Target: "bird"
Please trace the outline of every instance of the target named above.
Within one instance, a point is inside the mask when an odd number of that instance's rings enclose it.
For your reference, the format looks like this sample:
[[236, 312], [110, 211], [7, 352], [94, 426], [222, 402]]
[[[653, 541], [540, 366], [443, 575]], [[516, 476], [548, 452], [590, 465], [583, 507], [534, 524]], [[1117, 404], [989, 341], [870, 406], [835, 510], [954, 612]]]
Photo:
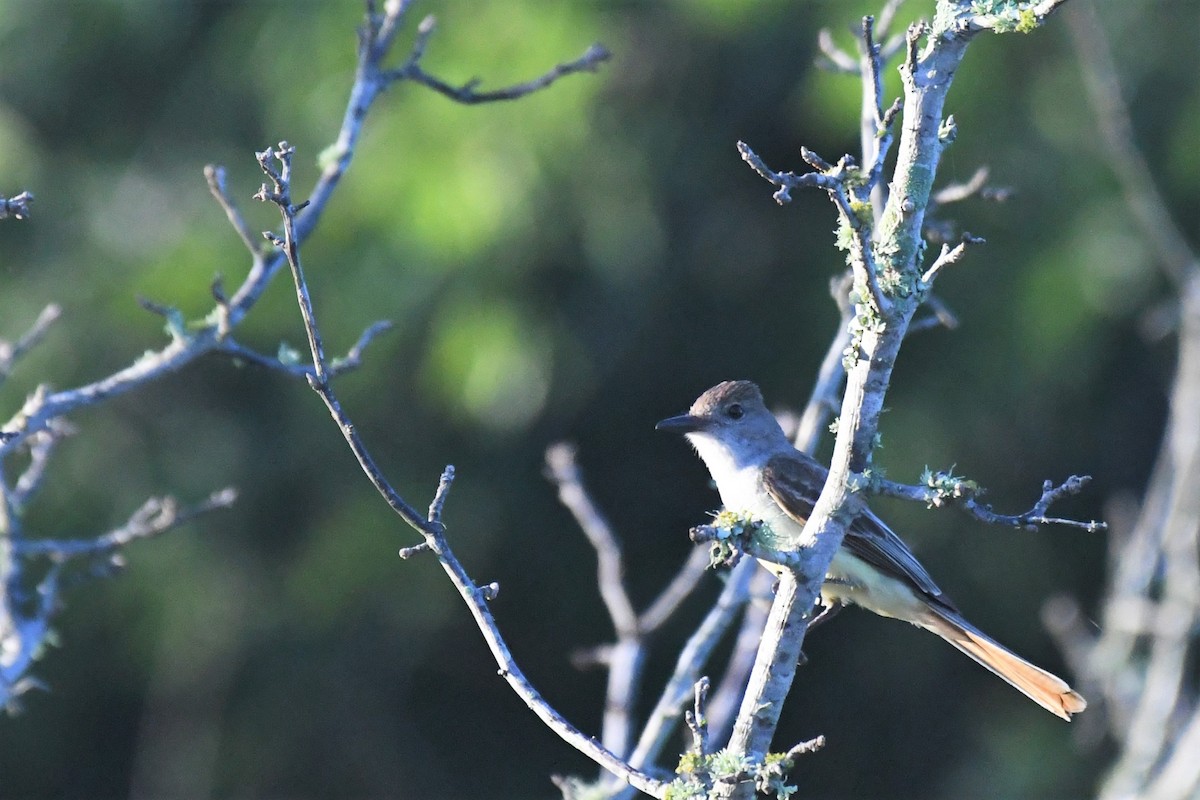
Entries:
[[[1022, 658], [970, 623], [939, 587], [903, 540], [866, 507], [847, 528], [842, 542], [829, 567], [820, 593], [821, 620], [847, 605], [856, 605], [882, 616], [903, 620], [937, 635], [1055, 715], [1067, 721], [1086, 708], [1086, 700], [1059, 677]], [[727, 511], [748, 514], [788, 542], [797, 542], [826, 481], [828, 470], [807, 454], [795, 448], [765, 404], [759, 387], [751, 381], [725, 381], [703, 392], [686, 413], [659, 421], [655, 428], [684, 434], [709, 470]]]

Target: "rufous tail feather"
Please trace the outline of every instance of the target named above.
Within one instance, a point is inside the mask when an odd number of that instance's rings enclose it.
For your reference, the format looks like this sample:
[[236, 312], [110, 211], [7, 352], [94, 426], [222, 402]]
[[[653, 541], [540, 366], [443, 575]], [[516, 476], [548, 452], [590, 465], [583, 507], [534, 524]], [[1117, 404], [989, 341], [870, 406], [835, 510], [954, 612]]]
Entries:
[[977, 629], [953, 611], [930, 605], [931, 614], [919, 624], [936, 634], [1007, 682], [1044, 708], [1062, 719], [1070, 721], [1071, 715], [1083, 711], [1087, 705], [1086, 700], [1059, 677], [1023, 659]]

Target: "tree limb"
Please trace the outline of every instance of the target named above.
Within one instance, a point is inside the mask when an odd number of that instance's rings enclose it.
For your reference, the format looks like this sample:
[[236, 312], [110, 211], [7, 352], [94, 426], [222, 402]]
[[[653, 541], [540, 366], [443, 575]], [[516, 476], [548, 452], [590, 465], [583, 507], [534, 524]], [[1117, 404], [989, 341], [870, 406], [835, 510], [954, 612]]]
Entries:
[[454, 554], [446, 537], [442, 513], [455, 474], [452, 466], [446, 466], [427, 516], [422, 515], [396, 492], [378, 467], [354, 425], [342, 407], [329, 380], [322, 339], [300, 258], [297, 234], [297, 216], [304, 204], [292, 204], [290, 183], [293, 148], [283, 143], [258, 154], [259, 162], [270, 182], [255, 197], [278, 206], [283, 222], [283, 235], [266, 234], [267, 238], [280, 249], [289, 265], [310, 348], [314, 371], [308, 382], [324, 403], [362, 469], [377, 491], [404, 522], [422, 535], [426, 549], [434, 554], [466, 603], [499, 667], [499, 673], [533, 712], [566, 742], [607, 770], [640, 790], [660, 798], [666, 790], [663, 783], [638, 770], [573, 726], [542, 697], [520, 670], [500, 632], [488, 605], [499, 590], [495, 584], [480, 586], [473, 581]]

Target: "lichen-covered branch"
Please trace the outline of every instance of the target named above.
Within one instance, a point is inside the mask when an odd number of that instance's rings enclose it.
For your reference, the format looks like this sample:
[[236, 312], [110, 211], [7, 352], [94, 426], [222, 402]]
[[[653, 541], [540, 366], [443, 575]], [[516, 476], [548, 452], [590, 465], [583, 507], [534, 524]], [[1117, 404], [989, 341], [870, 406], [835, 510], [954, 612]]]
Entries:
[[[852, 226], [855, 243], [849, 250], [858, 290], [852, 342], [845, 361], [847, 375], [830, 474], [806, 526], [799, 562], [783, 573], [730, 745], [731, 751], [759, 764], [766, 757], [784, 700], [790, 688], [810, 614], [829, 565], [855, 513], [855, 479], [869, 471], [881, 411], [895, 361], [911, 319], [929, 287], [922, 283], [923, 220], [943, 150], [953, 139], [954, 125], [944, 123], [943, 111], [950, 85], [974, 34], [986, 29], [1002, 30], [999, 6], [982, 15], [975, 4], [939, 1], [933, 23], [910, 26], [905, 41], [905, 56], [900, 67], [904, 90], [903, 109], [890, 192], [882, 215], [866, 236]], [[793, 186], [817, 186], [836, 198], [851, 195], [852, 172], [829, 172], [806, 158], [816, 171], [802, 176], [777, 172], [750, 158], [746, 147], [742, 154], [758, 173], [778, 187], [776, 201], [786, 201]], [[1037, 25], [1060, 3], [1042, 3], [1030, 8], [1030, 24]], [[750, 797], [754, 787], [745, 782], [721, 789], [722, 796]], [[881, 295], [864, 279], [875, 274]], [[874, 266], [869, 271], [864, 253], [874, 257]]]
[[862, 179], [853, 158], [845, 156], [832, 166], [810, 150], [802, 148], [802, 158], [813, 167], [814, 171], [801, 174], [773, 171], [745, 142], [737, 142], [738, 149], [744, 159], [761, 177], [779, 188], [773, 196], [780, 205], [790, 202], [792, 189], [811, 187], [824, 189], [839, 212], [840, 223], [848, 233], [843, 245], [850, 253], [849, 260], [856, 282], [867, 288], [867, 298], [876, 312], [885, 311], [888, 303], [880, 287], [871, 241], [871, 227], [868, 204], [852, 200], [851, 187]]
[[990, 506], [979, 501], [985, 490], [976, 482], [947, 472], [926, 470], [920, 485], [905, 485], [886, 480], [869, 481], [864, 488], [875, 493], [924, 503], [932, 509], [950, 505], [957, 506], [981, 522], [1000, 526], [1036, 530], [1043, 525], [1059, 525], [1078, 528], [1091, 532], [1107, 530], [1107, 523], [1095, 520], [1079, 520], [1046, 516], [1052, 504], [1068, 496], [1079, 494], [1090, 481], [1090, 476], [1071, 476], [1060, 485], [1048, 480], [1043, 483], [1041, 496], [1027, 512], [1009, 515], [997, 513]]

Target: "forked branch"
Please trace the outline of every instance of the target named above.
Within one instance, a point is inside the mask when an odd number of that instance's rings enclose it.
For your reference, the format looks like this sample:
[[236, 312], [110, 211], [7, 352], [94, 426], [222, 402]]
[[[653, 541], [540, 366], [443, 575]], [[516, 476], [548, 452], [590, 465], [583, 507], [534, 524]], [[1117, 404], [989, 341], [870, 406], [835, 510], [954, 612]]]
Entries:
[[455, 473], [451, 465], [445, 469], [427, 515], [422, 515], [396, 492], [378, 467], [354, 425], [341, 405], [328, 378], [322, 340], [296, 242], [296, 216], [302, 207], [291, 202], [290, 165], [293, 149], [284, 143], [277, 148], [270, 148], [258, 157], [272, 185], [259, 192], [259, 199], [278, 206], [283, 222], [283, 235], [268, 234], [268, 239], [280, 249], [289, 264], [310, 347], [314, 371], [308, 382], [321, 398], [345, 438], [358, 463], [382, 497], [403, 520], [423, 537], [422, 547], [405, 549], [405, 556], [411, 557], [421, 552], [432, 552], [458, 590], [480, 629], [499, 668], [499, 673], [533, 712], [564, 740], [608, 771], [640, 790], [656, 797], [662, 797], [666, 790], [665, 784], [631, 766], [617, 755], [574, 727], [545, 700], [522, 673], [509, 649], [488, 606], [500, 588], [495, 584], [479, 585], [473, 581], [455, 555], [446, 536], [442, 516]]

